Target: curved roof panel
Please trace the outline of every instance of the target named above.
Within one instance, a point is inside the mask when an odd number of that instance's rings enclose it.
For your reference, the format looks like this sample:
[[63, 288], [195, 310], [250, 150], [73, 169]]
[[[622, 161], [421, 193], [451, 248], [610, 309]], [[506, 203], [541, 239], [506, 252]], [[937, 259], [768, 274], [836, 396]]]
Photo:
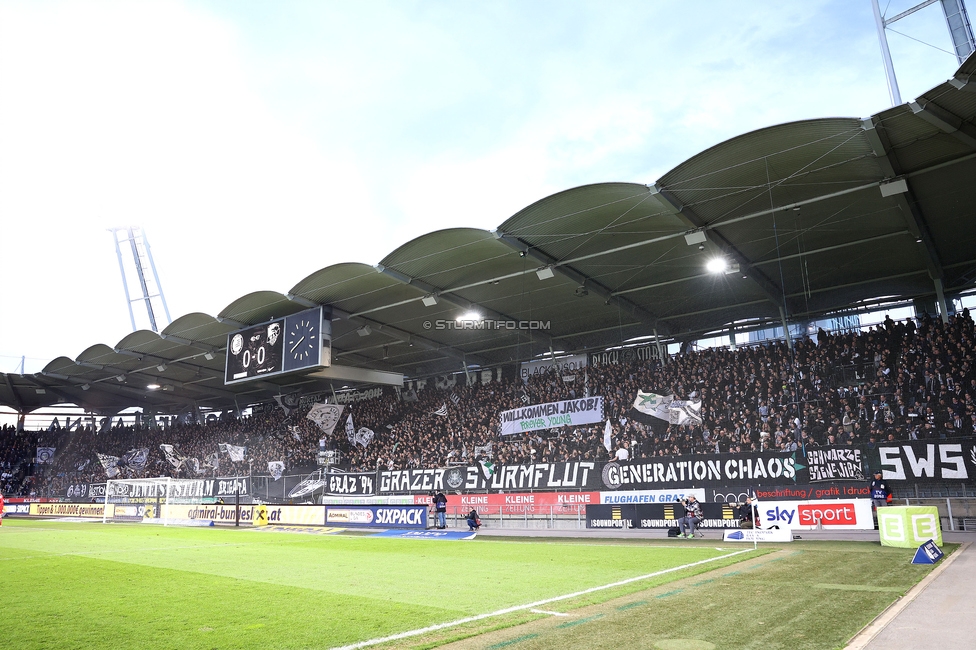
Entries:
[[[800, 322], [882, 301], [915, 300], [931, 305], [938, 285], [949, 294], [976, 288], [976, 229], [971, 225], [976, 200], [976, 80], [976, 58], [969, 59], [952, 79], [908, 103], [868, 117], [807, 120], [763, 128], [722, 142], [681, 163], [653, 184], [607, 182], [569, 189], [538, 200], [507, 219], [494, 231], [457, 227], [421, 235], [386, 255], [379, 266], [349, 262], [326, 267], [297, 282], [288, 294], [263, 290], [243, 295], [214, 317], [199, 313], [183, 315], [158, 334], [141, 330], [125, 337], [114, 348], [95, 344], [73, 360], [59, 356], [35, 376], [4, 375], [0, 385], [0, 403], [24, 411], [61, 401], [108, 413], [133, 405], [170, 412], [198, 407], [236, 408], [283, 393], [331, 390], [329, 381], [303, 373], [223, 386], [224, 348], [229, 331], [322, 304], [332, 311], [333, 358], [342, 365], [414, 375], [456, 372], [463, 366], [512, 364], [554, 350], [600, 349], [657, 333], [671, 340], [687, 340], [725, 329], [736, 319], [757, 327], [778, 324], [782, 313]], [[498, 322], [537, 319], [549, 322], [547, 330], [460, 330], [448, 326], [469, 309]], [[704, 262], [720, 256], [730, 265], [727, 274], [707, 274]]]

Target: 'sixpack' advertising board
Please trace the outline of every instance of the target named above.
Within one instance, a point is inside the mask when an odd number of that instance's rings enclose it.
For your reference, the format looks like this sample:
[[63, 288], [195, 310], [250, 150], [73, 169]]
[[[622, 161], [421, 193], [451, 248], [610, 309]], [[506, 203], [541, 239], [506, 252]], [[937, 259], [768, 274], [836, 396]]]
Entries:
[[402, 506], [325, 506], [325, 524], [330, 526], [351, 527], [389, 528], [410, 528], [425, 529], [427, 525], [427, 506], [406, 505]]

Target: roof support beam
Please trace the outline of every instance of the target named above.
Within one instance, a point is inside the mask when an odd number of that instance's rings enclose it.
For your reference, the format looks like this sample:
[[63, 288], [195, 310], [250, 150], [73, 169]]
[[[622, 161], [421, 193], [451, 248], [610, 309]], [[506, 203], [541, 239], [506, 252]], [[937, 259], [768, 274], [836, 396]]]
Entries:
[[[944, 281], [944, 270], [924, 215], [912, 190], [911, 179], [903, 175], [903, 170], [895, 152], [891, 147], [886, 134], [875, 117], [862, 120], [862, 128], [868, 141], [885, 176], [891, 179], [901, 178], [904, 183], [905, 192], [896, 192], [889, 195], [898, 205], [908, 228], [920, 246], [922, 256], [937, 293], [941, 292]], [[947, 318], [947, 314], [943, 311], [943, 318]]]
[[962, 142], [972, 149], [976, 149], [976, 129], [961, 118], [934, 103], [934, 102], [922, 100], [922, 103], [915, 101], [908, 104], [916, 116]]
[[[438, 352], [466, 364], [470, 362], [483, 366], [484, 360], [474, 357], [469, 359], [465, 353], [450, 346], [442, 344], [430, 339], [412, 334], [393, 326], [360, 316], [354, 315], [332, 306], [333, 318], [359, 324], [369, 325], [372, 330], [380, 332], [390, 337], [410, 345], [416, 345], [430, 351]], [[349, 350], [350, 353], [355, 353], [355, 350]]]
[[574, 268], [537, 248], [532, 246], [515, 236], [496, 229], [493, 234], [500, 241], [520, 253], [533, 259], [579, 285], [603, 298], [607, 305], [613, 303], [639, 320], [649, 325], [666, 336], [670, 335], [670, 327], [655, 315], [631, 301], [620, 297], [608, 287]]
[[10, 379], [9, 373], [4, 373], [4, 377], [12, 397], [17, 408], [18, 413], [22, 411], [23, 407], [23, 404], [18, 395]]
[[789, 306], [784, 297], [784, 289], [778, 285], [764, 273], [754, 268], [752, 261], [743, 253], [727, 238], [715, 228], [722, 226], [711, 227], [690, 207], [682, 204], [670, 191], [656, 184], [649, 187], [650, 192], [656, 196], [663, 207], [669, 207], [693, 229], [707, 228], [713, 238], [719, 242], [723, 250], [740, 266], [740, 270], [762, 290], [773, 304], [790, 314]]
[[[439, 299], [467, 311], [477, 310], [488, 320], [518, 320], [508, 315], [469, 301], [453, 293], [449, 290], [445, 291], [422, 280], [408, 276], [392, 269], [387, 268], [381, 265], [376, 265], [377, 271], [400, 282], [414, 287], [426, 295], [434, 294]], [[536, 331], [528, 331], [529, 339], [538, 338], [539, 342], [549, 347], [553, 347], [553, 339], [549, 335]]]

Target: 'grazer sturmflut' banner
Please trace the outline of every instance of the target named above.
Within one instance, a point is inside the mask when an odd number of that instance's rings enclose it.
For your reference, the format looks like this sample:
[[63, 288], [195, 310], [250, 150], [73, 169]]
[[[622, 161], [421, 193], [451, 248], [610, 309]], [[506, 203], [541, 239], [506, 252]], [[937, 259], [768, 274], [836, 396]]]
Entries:
[[392, 494], [435, 490], [494, 491], [549, 490], [643, 490], [694, 487], [789, 485], [807, 481], [803, 457], [795, 453], [753, 453], [704, 455], [603, 463], [588, 462], [542, 463], [527, 465], [498, 465], [487, 480], [477, 466], [432, 469], [379, 471], [377, 479], [377, 494]]
[[585, 398], [533, 405], [500, 412], [500, 435], [510, 435], [530, 431], [568, 426], [576, 426], [597, 423], [603, 421], [603, 396]]

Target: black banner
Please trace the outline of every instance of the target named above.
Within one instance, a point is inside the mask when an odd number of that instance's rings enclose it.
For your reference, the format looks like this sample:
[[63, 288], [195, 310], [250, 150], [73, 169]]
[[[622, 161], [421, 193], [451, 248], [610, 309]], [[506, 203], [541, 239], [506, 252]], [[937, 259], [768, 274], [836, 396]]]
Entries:
[[[610, 505], [586, 505], [587, 528], [649, 528], [654, 529], [678, 527], [678, 520], [685, 515], [684, 507], [679, 503], [671, 504], [632, 504]], [[696, 527], [705, 528], [739, 528], [740, 524], [735, 506], [719, 503], [699, 503], [702, 509], [703, 519]]]
[[324, 486], [324, 494], [336, 496], [364, 496], [376, 494], [375, 486], [376, 473], [343, 473], [329, 472], [326, 476], [326, 482]]
[[867, 463], [872, 471], [881, 468], [883, 480], [916, 483], [955, 481], [972, 482], [976, 477], [976, 441], [967, 439], [959, 441], [915, 441], [892, 444], [886, 443], [878, 445], [876, 449], [866, 451]]

